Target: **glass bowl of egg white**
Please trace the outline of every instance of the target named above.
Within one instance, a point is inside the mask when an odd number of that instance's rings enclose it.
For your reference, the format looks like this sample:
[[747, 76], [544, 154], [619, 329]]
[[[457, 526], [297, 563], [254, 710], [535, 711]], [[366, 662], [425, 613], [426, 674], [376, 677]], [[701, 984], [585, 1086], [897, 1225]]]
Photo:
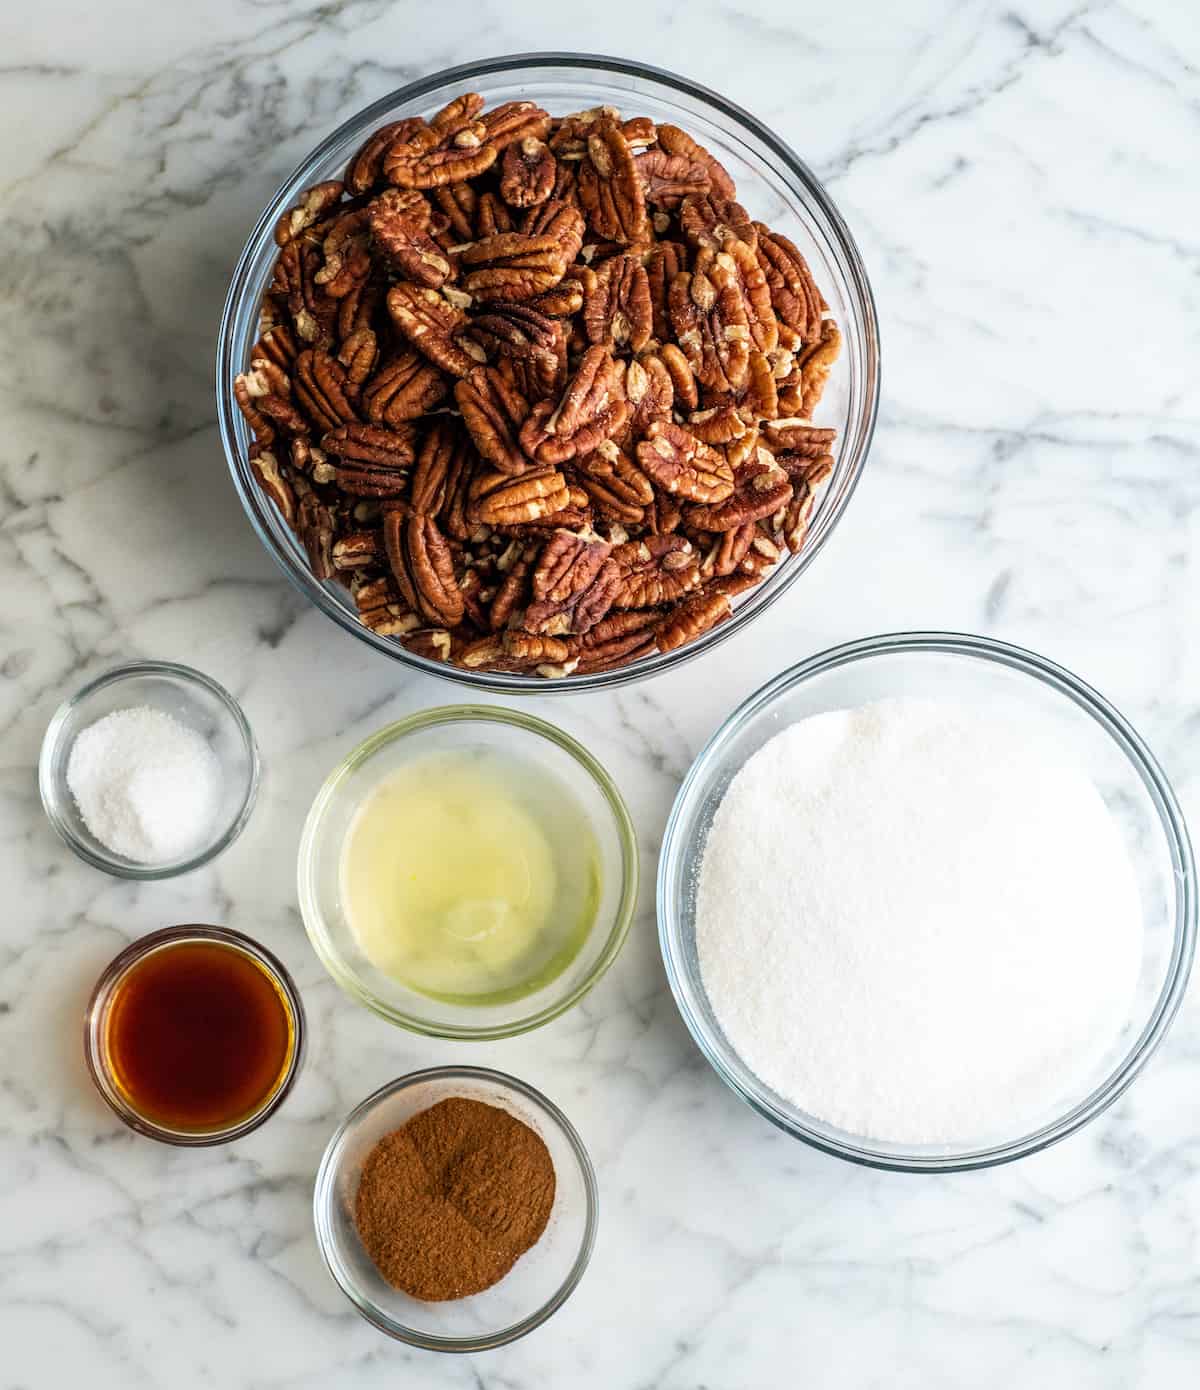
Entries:
[[234, 696], [204, 673], [170, 661], [140, 660], [118, 665], [91, 680], [57, 709], [44, 735], [39, 762], [39, 788], [46, 816], [65, 843], [84, 861], [116, 877], [145, 881], [173, 877], [203, 866], [227, 849], [242, 832], [254, 807], [260, 772], [259, 756], [251, 728]]
[[883, 1169], [936, 1172], [992, 1166], [1042, 1150], [1094, 1120], [1126, 1090], [1163, 1039], [1186, 989], [1197, 929], [1196, 871], [1184, 818], [1163, 771], [1130, 723], [1083, 680], [1033, 652], [978, 637], [944, 633], [909, 633], [868, 638], [826, 651], [782, 673], [734, 710], [695, 761], [678, 794], [662, 844], [657, 893], [660, 942], [668, 979], [684, 1021], [711, 1067], [750, 1107], [796, 1138], [840, 1158]]
[[309, 811], [298, 853], [298, 894], [305, 926], [318, 956], [342, 989], [381, 1016], [420, 1034], [456, 1039], [493, 1039], [531, 1031], [577, 1003], [613, 963], [628, 933], [637, 896], [638, 860], [632, 822], [616, 785], [594, 757], [566, 733], [541, 719], [497, 706], [455, 706], [431, 709], [390, 725], [363, 741], [328, 778]]

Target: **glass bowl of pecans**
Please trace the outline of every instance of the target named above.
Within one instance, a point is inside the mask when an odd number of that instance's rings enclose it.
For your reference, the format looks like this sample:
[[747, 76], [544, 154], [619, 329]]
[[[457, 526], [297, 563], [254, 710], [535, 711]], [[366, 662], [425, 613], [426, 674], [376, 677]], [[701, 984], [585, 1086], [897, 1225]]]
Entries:
[[427, 77], [367, 107], [326, 138], [279, 190], [246, 244], [231, 283], [218, 343], [217, 396], [223, 443], [241, 500], [259, 537], [292, 582], [325, 614], [382, 652], [418, 668], [492, 690], [596, 689], [657, 673], [715, 646], [785, 592], [814, 558], [849, 502], [871, 441], [879, 394], [879, 326], [863, 262], [842, 217], [804, 163], [764, 125], [720, 96], [671, 73], [623, 60], [569, 53], [492, 58]]

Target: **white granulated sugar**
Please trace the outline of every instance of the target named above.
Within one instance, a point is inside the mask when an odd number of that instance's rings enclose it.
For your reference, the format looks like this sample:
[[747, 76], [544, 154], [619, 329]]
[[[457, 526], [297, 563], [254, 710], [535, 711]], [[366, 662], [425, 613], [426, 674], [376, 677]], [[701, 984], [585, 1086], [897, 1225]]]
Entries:
[[144, 706], [114, 711], [83, 730], [75, 739], [68, 758], [67, 783], [89, 832], [112, 852], [139, 863], [168, 863], [200, 849], [213, 824], [220, 798], [220, 765], [211, 747], [199, 733], [164, 711]]
[[1087, 1078], [1119, 1037], [1135, 988], [1141, 959], [1142, 915], [1132, 867], [1115, 824], [1091, 780], [994, 715], [953, 704], [896, 699], [815, 716], [789, 727], [757, 752], [734, 778], [713, 820], [701, 860], [695, 932], [704, 987], [726, 1036], [746, 1065], [774, 1091], [811, 1115], [863, 1137], [900, 1143], [956, 1143], [1014, 1137]]

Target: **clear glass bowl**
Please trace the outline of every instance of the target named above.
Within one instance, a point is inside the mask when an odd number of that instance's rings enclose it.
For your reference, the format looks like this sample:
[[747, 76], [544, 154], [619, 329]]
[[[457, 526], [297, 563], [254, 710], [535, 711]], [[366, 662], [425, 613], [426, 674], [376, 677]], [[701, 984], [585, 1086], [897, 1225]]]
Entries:
[[[713, 1070], [751, 1107], [793, 1136], [839, 1157], [878, 1168], [932, 1172], [992, 1166], [1038, 1151], [1072, 1133], [1112, 1104], [1140, 1071], [1164, 1035], [1182, 999], [1193, 957], [1197, 923], [1195, 866], [1183, 816], [1164, 774], [1133, 727], [1096, 692], [1063, 668], [1023, 649], [977, 637], [953, 634], [913, 633], [875, 637], [831, 649], [781, 673], [733, 712], [697, 757], [678, 793], [663, 840], [657, 891], [660, 942], [668, 979], [684, 1021]], [[1135, 870], [1144, 913], [1144, 950], [1136, 991], [1124, 1031], [1083, 1088], [1062, 1098], [1027, 1134], [1000, 1134], [969, 1147], [894, 1145], [848, 1133], [796, 1108], [764, 1084], [741, 1062], [722, 1032], [704, 991], [694, 935], [696, 875], [709, 825], [729, 783], [750, 756], [783, 728], [812, 715], [899, 695], [992, 705], [1058, 741], [1066, 757], [1090, 775], [1113, 815]]]
[[[260, 1127], [282, 1104], [295, 1084], [303, 1062], [306, 1042], [304, 1009], [297, 989], [285, 967], [271, 952], [244, 934], [227, 928], [203, 925], [179, 925], [153, 932], [128, 946], [111, 961], [98, 980], [87, 1007], [84, 1022], [84, 1052], [88, 1070], [103, 1099], [128, 1128], [147, 1137], [179, 1147], [204, 1147], [232, 1142]], [[109, 1053], [108, 1030], [111, 1008], [129, 971], [151, 953], [190, 942], [206, 942], [236, 950], [251, 958], [272, 980], [288, 1015], [290, 1044], [286, 1069], [255, 1111], [227, 1127], [204, 1130], [171, 1129], [141, 1114], [131, 1103], [115, 1077]]]
[[[313, 802], [302, 834], [298, 864], [298, 890], [302, 916], [314, 949], [330, 974], [349, 995], [390, 1021], [419, 1033], [445, 1038], [483, 1040], [510, 1036], [539, 1027], [575, 1004], [599, 979], [615, 959], [627, 935], [637, 895], [638, 857], [632, 822], [618, 790], [606, 771], [581, 745], [553, 725], [520, 712], [496, 707], [455, 706], [431, 709], [384, 728], [360, 744], [329, 777]], [[592, 925], [577, 954], [560, 974], [534, 993], [506, 1003], [465, 1005], [437, 999], [409, 988], [377, 968], [364, 953], [347, 918], [341, 898], [340, 863], [346, 832], [356, 811], [381, 778], [416, 755], [443, 750], [463, 751], [492, 750], [541, 768], [573, 798], [594, 830], [599, 859], [599, 897]]]
[[[314, 1194], [314, 1221], [319, 1248], [332, 1277], [366, 1320], [390, 1336], [424, 1349], [448, 1352], [480, 1352], [512, 1342], [545, 1322], [572, 1294], [588, 1265], [596, 1234], [598, 1198], [594, 1169], [579, 1136], [563, 1112], [534, 1088], [501, 1072], [477, 1067], [445, 1067], [416, 1072], [385, 1085], [353, 1110], [331, 1139], [319, 1167]], [[547, 1145], [557, 1174], [555, 1200], [546, 1232], [499, 1283], [475, 1296], [438, 1303], [421, 1302], [387, 1284], [363, 1248], [354, 1225], [354, 1206], [364, 1158], [381, 1138], [429, 1107], [451, 1097], [466, 1097], [504, 1109], [534, 1129]]]
[[[224, 688], [203, 673], [176, 663], [140, 660], [113, 668], [88, 683], [56, 711], [44, 736], [39, 763], [39, 788], [45, 813], [58, 834], [81, 859], [115, 876], [138, 880], [155, 880], [186, 873], [212, 860], [232, 844], [247, 823], [255, 802], [260, 768], [256, 745], [249, 724], [235, 699]], [[144, 864], [111, 852], [89, 832], [67, 784], [66, 774], [71, 748], [78, 733], [113, 711], [143, 705], [165, 712], [202, 735], [220, 762], [221, 800], [207, 841], [187, 856], [169, 862]]]
[[[240, 499], [259, 538], [292, 583], [327, 616], [377, 650], [408, 665], [479, 688], [501, 691], [575, 691], [611, 687], [670, 669], [709, 650], [745, 626], [792, 585], [816, 557], [846, 507], [861, 472], [874, 429], [879, 393], [879, 327], [867, 273], [849, 230], [827, 193], [796, 154], [757, 119], [721, 96], [670, 72], [617, 58], [543, 52], [487, 59], [428, 76], [371, 104], [324, 139], [278, 191], [248, 240], [233, 275], [219, 333], [216, 375], [218, 416], [226, 455]], [[783, 560], [766, 581], [739, 599], [732, 619], [672, 653], [651, 655], [613, 671], [549, 680], [537, 676], [469, 671], [419, 656], [361, 626], [346, 588], [314, 580], [301, 546], [257, 484], [248, 464], [249, 432], [232, 396], [233, 376], [246, 368], [258, 331], [259, 305], [277, 253], [272, 231], [279, 215], [296, 202], [299, 191], [318, 181], [337, 177], [371, 130], [407, 115], [428, 114], [466, 91], [479, 91], [491, 105], [511, 99], [533, 99], [555, 115], [605, 103], [683, 127], [716, 155], [738, 183], [739, 199], [752, 214], [791, 238], [803, 252], [843, 334], [843, 347], [817, 411], [817, 424], [837, 429], [836, 463], [800, 554]]]

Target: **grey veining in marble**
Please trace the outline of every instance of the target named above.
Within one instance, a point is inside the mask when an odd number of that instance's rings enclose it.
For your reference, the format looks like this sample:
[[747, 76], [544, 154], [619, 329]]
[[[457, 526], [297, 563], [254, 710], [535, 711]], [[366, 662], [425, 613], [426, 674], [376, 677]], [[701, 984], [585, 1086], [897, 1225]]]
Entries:
[[[744, 4], [422, 5], [375, 0], [211, 0], [201, 4], [48, 0], [0, 16], [0, 840], [0, 1390], [438, 1386], [628, 1390], [731, 1390], [799, 1382], [816, 1390], [1182, 1389], [1200, 1379], [1200, 1012], [1193, 996], [1148, 1072], [1114, 1111], [1059, 1148], [1002, 1171], [937, 1179], [870, 1174], [803, 1149], [750, 1114], [704, 1067], [678, 1020], [659, 965], [648, 893], [619, 964], [580, 1008], [530, 1038], [472, 1049], [421, 1042], [349, 1005], [307, 948], [294, 901], [294, 847], [305, 808], [325, 772], [363, 733], [406, 711], [455, 698], [453, 686], [406, 676], [301, 604], [257, 545], [228, 483], [213, 418], [211, 352], [225, 281], [246, 231], [284, 173], [345, 114], [417, 75], [481, 55], [554, 47], [641, 56], [722, 90], [779, 129], [825, 180], [860, 242], [880, 304], [885, 355], [883, 412], [865, 479], [836, 536], [793, 594], [703, 666], [610, 695], [533, 703], [596, 749], [631, 801], [648, 871], [674, 791], [693, 754], [726, 710], [790, 658], [869, 631], [940, 626], [987, 632], [1040, 649], [1090, 679], [1141, 726], [1200, 824], [1200, 14], [1186, 0]], [[553, 1321], [521, 1343], [481, 1358], [438, 1358], [394, 1346], [359, 1320], [322, 1270], [308, 1218], [314, 1166], [337, 1119], [376, 1084], [413, 1066], [467, 1056], [526, 1076], [571, 1113], [597, 1161], [603, 1194], [600, 1242], [583, 1286]], [[79, 1013], [96, 973], [125, 941], [163, 922], [218, 920], [254, 933], [285, 959], [305, 993], [314, 1042], [302, 1083], [273, 1123], [228, 1151], [174, 1152], [126, 1134], [89, 1088], [79, 1052]], [[186, 659], [233, 688], [260, 736], [268, 774], [251, 828], [215, 866], [173, 883], [134, 888], [88, 871], [58, 843], [40, 813], [32, 767], [51, 710], [88, 675], [134, 654]]]

